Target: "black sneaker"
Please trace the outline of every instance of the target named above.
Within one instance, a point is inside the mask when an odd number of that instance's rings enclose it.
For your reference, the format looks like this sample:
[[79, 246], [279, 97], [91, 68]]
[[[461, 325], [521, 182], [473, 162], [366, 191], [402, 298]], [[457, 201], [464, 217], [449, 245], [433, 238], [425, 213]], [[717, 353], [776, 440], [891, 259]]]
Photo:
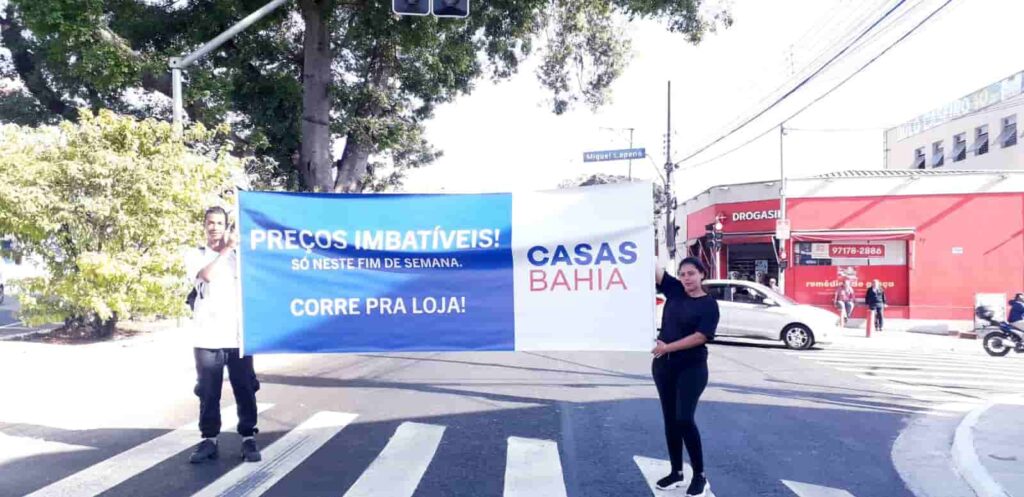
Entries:
[[261, 461], [261, 454], [255, 442], [251, 437], [243, 440], [241, 447], [241, 458], [248, 462], [257, 462]]
[[683, 483], [683, 476], [676, 472], [672, 472], [667, 476], [657, 481], [656, 485], [657, 489], [662, 490], [667, 490], [674, 489], [680, 487]]
[[218, 458], [218, 445], [213, 441], [209, 439], [204, 439], [196, 448], [196, 450], [191, 454], [189, 462], [193, 464], [201, 463], [208, 460], [214, 460]]
[[687, 490], [686, 495], [692, 497], [706, 497], [710, 489], [710, 485], [702, 473], [694, 475]]

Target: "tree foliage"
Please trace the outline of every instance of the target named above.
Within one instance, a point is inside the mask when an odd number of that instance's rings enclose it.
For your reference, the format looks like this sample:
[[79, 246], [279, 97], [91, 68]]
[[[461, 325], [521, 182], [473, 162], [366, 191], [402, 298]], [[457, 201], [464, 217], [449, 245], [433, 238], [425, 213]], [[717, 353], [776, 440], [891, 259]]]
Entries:
[[[424, 125], [438, 105], [471, 92], [480, 78], [505, 79], [516, 73], [528, 56], [539, 56], [538, 80], [549, 91], [551, 109], [558, 114], [580, 104], [597, 108], [608, 100], [610, 87], [628, 63], [629, 43], [623, 24], [636, 19], [658, 19], [694, 44], [715, 27], [732, 23], [727, 12], [708, 10], [704, 0], [474, 0], [469, 19], [397, 18], [385, 0], [296, 0], [239, 35], [186, 71], [185, 108], [192, 121], [209, 125], [231, 121], [238, 151], [270, 157], [277, 166], [277, 175], [293, 188], [346, 191], [383, 188], [401, 181], [403, 171], [433, 162], [441, 154], [423, 138]], [[167, 58], [192, 51], [267, 2], [263, 0], [189, 0], [161, 2], [146, 0], [10, 0], [0, 24], [3, 46], [11, 50], [11, 68], [47, 115], [74, 120], [77, 106], [166, 117], [170, 87]], [[8, 106], [0, 106], [0, 118], [12, 119]], [[335, 144], [344, 144], [340, 158], [331, 155]]]
[[142, 121], [105, 111], [95, 115], [85, 110], [77, 121], [32, 129], [9, 124], [0, 128], [0, 232], [11, 235], [20, 251], [42, 258], [47, 275], [16, 282], [22, 288], [22, 318], [31, 323], [62, 321], [68, 324], [88, 324], [101, 333], [110, 333], [118, 319], [140, 316], [177, 315], [184, 312], [184, 270], [181, 259], [181, 249], [200, 240], [203, 208], [218, 202], [219, 194], [233, 186], [232, 179], [242, 165], [216, 135], [199, 125], [188, 130], [182, 138], [175, 137], [169, 124], [153, 120]]

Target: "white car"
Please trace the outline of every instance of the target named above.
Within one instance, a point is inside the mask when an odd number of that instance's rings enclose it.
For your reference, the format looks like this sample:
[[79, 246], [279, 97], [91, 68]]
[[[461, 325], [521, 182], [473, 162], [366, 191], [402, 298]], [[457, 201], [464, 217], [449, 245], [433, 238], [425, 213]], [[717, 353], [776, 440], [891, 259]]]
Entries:
[[[838, 332], [838, 315], [827, 310], [808, 305], [799, 304], [787, 297], [765, 286], [753, 282], [738, 280], [709, 280], [704, 282], [707, 292], [719, 301], [720, 319], [716, 335], [720, 337], [733, 337], [778, 340], [791, 349], [805, 350], [816, 344], [829, 343], [832, 335]], [[659, 294], [657, 302], [657, 314], [659, 328], [662, 309], [662, 298]]]

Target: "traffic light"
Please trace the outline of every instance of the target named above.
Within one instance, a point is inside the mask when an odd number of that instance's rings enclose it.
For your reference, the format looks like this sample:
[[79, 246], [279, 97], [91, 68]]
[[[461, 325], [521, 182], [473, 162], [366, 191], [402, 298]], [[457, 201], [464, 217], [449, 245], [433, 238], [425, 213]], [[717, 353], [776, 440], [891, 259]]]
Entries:
[[433, 12], [436, 17], [443, 17], [464, 18], [469, 16], [469, 4], [470, 0], [432, 0], [433, 4]]
[[400, 15], [419, 15], [421, 16], [430, 14], [430, 2], [433, 0], [392, 0], [393, 12]]

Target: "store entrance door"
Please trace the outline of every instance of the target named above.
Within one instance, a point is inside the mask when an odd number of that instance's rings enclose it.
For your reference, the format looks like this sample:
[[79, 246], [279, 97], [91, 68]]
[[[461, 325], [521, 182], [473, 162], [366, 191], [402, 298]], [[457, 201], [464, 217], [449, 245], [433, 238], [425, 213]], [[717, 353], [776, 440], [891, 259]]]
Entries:
[[770, 278], [775, 278], [778, 282], [778, 264], [772, 243], [754, 243], [752, 244], [743, 244], [727, 245], [727, 268], [726, 277], [730, 279], [746, 280], [768, 285]]

